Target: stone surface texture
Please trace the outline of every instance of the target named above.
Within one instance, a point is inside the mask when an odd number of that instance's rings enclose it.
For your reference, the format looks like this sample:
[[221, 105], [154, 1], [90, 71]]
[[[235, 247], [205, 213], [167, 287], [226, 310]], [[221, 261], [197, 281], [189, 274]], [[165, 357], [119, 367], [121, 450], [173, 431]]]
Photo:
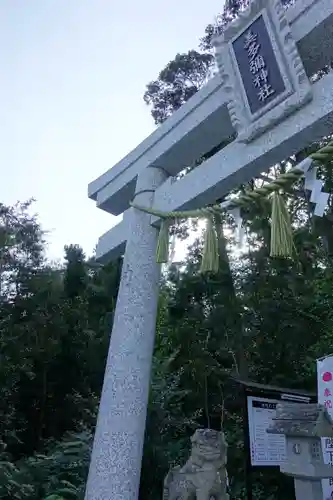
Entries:
[[275, 434], [284, 434], [286, 437], [286, 460], [280, 464], [280, 472], [285, 474], [294, 478], [296, 500], [323, 500], [323, 496], [321, 479], [331, 477], [332, 471], [331, 466], [324, 464], [320, 436], [332, 436], [332, 420], [327, 411], [323, 406], [316, 404], [308, 404], [283, 402], [278, 404], [276, 410], [276, 414], [270, 427], [267, 432]]
[[[240, 184], [248, 182], [260, 173], [268, 171], [270, 167], [332, 132], [333, 128], [333, 73], [329, 73], [320, 80], [313, 84], [313, 100], [305, 106], [285, 119], [283, 123], [271, 129], [248, 144], [234, 141], [176, 182], [172, 183], [168, 180], [157, 189], [154, 205], [155, 209], [162, 211], [172, 211], [198, 208], [213, 203]], [[114, 257], [118, 255], [127, 236], [127, 225], [120, 222], [121, 226], [112, 230], [104, 237], [99, 255], [108, 253]], [[157, 218], [152, 216], [152, 223], [157, 223]]]
[[[227, 95], [223, 88], [220, 75], [216, 75], [198, 92], [139, 145], [119, 162], [89, 185], [88, 192], [90, 197], [97, 201], [97, 206], [117, 216], [127, 209], [134, 193], [136, 176], [149, 164], [161, 166], [167, 170], [170, 175], [175, 175], [186, 165], [190, 164], [194, 156], [197, 158], [199, 153], [206, 152], [214, 145], [229, 137], [235, 132], [230, 120], [227, 108]], [[307, 75], [310, 76], [332, 60], [333, 49], [331, 41], [333, 34], [333, 0], [297, 0], [294, 5], [288, 8], [285, 15], [289, 24]]]
[[223, 433], [209, 429], [198, 429], [191, 438], [192, 447], [190, 457], [184, 465], [175, 467], [170, 470], [164, 481], [163, 500], [228, 500], [226, 467], [227, 459], [227, 445]]
[[[292, 31], [285, 14], [285, 10], [280, 0], [252, 0], [249, 5], [227, 28], [215, 41], [216, 49], [216, 59], [225, 91], [228, 96], [228, 108], [232, 124], [238, 133], [237, 141], [249, 142], [279, 122], [288, 115], [307, 103], [312, 98], [311, 86], [292, 34]], [[273, 44], [275, 57], [285, 84], [285, 91], [256, 113], [252, 114], [248, 102], [243, 81], [239, 74], [234, 56], [234, 41], [256, 18], [260, 13], [266, 20], [266, 26]]]
[[296, 500], [323, 500], [323, 493], [322, 486], [320, 481], [307, 481], [296, 479], [295, 482], [295, 496]]
[[313, 85], [314, 98], [311, 102], [286, 118], [281, 125], [274, 127], [248, 144], [234, 141], [172, 185], [163, 184], [158, 190], [154, 204], [155, 209], [163, 211], [170, 211], [186, 209], [193, 209], [213, 203], [240, 184], [248, 182], [254, 177], [268, 170], [272, 166], [332, 132], [333, 128], [333, 73], [329, 73]]
[[[108, 356], [96, 430], [86, 491], [85, 500], [137, 500], [139, 488], [141, 465], [152, 358], [155, 334], [160, 268], [156, 261], [157, 230], [150, 225], [150, 216], [132, 208], [129, 218], [129, 230], [117, 303]], [[158, 168], [149, 167], [138, 177], [136, 191], [135, 202], [147, 206], [152, 204], [155, 190], [166, 178], [165, 172]]]
[[276, 414], [269, 429], [267, 429], [267, 432], [273, 434], [283, 434], [287, 436], [302, 437], [333, 437], [333, 422], [325, 407], [321, 405], [314, 404], [278, 403], [276, 410]]

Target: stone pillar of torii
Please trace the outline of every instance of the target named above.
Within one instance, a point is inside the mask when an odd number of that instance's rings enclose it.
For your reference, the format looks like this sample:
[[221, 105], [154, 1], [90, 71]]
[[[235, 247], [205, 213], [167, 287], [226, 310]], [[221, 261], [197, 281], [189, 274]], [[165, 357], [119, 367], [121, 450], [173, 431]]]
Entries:
[[[122, 273], [110, 342], [85, 498], [89, 500], [137, 500], [138, 496], [156, 319], [160, 270], [155, 258], [159, 219], [129, 207], [131, 202], [164, 211], [194, 209], [213, 203], [238, 185], [251, 179], [315, 141], [333, 132], [333, 74], [329, 73], [320, 80], [310, 81], [311, 76], [333, 59], [333, 0], [299, 0], [286, 11], [280, 0], [253, 0], [248, 8], [216, 41], [216, 57], [219, 73], [149, 137], [115, 166], [89, 185], [89, 197], [96, 201], [98, 207], [114, 215], [124, 214], [123, 221], [100, 238], [97, 248], [97, 257], [102, 263], [124, 254]], [[180, 180], [173, 182], [173, 177], [196, 159], [234, 134], [236, 139]]]

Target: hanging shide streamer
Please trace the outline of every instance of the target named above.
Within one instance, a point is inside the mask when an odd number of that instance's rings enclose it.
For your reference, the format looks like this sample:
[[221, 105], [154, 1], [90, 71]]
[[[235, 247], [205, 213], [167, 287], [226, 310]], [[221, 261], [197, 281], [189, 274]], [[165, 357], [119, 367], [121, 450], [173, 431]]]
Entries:
[[219, 256], [218, 241], [218, 237], [212, 216], [207, 218], [206, 231], [205, 229], [204, 246], [202, 260], [200, 271], [202, 273], [210, 272], [217, 273], [219, 268]]
[[169, 255], [169, 262], [173, 263], [175, 258], [176, 252], [176, 245], [177, 241], [176, 234], [174, 234], [170, 236]]
[[242, 246], [245, 234], [245, 230], [242, 224], [243, 224], [241, 213], [241, 207], [236, 207], [229, 210], [230, 209], [226, 210], [233, 216], [236, 226], [236, 233], [235, 233], [237, 245], [238, 245], [238, 248], [241, 248]]
[[293, 239], [291, 221], [284, 199], [280, 193], [276, 192], [272, 197], [271, 235], [271, 240], [270, 257], [278, 257], [282, 258], [291, 257], [293, 253]]

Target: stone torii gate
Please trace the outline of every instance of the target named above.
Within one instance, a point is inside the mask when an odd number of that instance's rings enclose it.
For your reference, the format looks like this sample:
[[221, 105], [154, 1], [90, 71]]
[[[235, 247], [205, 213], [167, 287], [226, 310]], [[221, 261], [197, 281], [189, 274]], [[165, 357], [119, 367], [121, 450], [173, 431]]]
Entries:
[[[124, 254], [123, 268], [109, 350], [86, 491], [86, 500], [136, 500], [138, 496], [157, 308], [160, 268], [155, 259], [159, 219], [130, 207], [130, 202], [162, 211], [195, 209], [213, 203], [241, 183], [246, 182], [315, 141], [333, 132], [333, 74], [329, 73], [316, 82], [311, 77], [333, 59], [333, 0], [299, 0], [285, 12], [280, 0], [253, 0], [248, 8], [216, 41], [216, 56], [219, 73], [151, 135], [121, 161], [89, 185], [88, 194], [100, 208], [114, 215], [124, 214], [122, 222], [100, 237], [97, 247], [97, 257], [100, 262], [105, 262]], [[234, 140], [183, 178], [175, 181], [174, 176], [214, 147], [234, 135]]]

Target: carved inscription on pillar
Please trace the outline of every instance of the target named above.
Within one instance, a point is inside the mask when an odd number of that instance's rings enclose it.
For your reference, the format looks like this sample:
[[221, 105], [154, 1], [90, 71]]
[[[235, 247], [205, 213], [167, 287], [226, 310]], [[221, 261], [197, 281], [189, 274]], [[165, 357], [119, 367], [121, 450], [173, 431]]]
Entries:
[[216, 58], [224, 89], [227, 95], [229, 113], [233, 124], [238, 134], [238, 141], [249, 142], [307, 103], [312, 97], [311, 85], [306, 74], [284, 12], [284, 8], [280, 0], [252, 0], [248, 8], [226, 29], [224, 33], [215, 39]]
[[251, 113], [254, 114], [285, 92], [286, 88], [272, 45], [263, 16], [261, 14], [232, 44], [233, 50], [248, 102]]

